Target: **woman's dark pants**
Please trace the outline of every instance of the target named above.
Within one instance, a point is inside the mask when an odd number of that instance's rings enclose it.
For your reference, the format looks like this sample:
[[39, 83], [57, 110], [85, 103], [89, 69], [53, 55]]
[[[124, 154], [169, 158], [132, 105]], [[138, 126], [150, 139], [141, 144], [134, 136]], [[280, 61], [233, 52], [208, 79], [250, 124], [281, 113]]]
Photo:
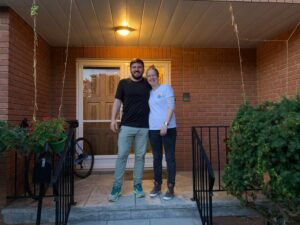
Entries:
[[177, 135], [176, 128], [171, 128], [167, 130], [167, 134], [165, 136], [161, 136], [160, 134], [160, 130], [149, 130], [149, 138], [152, 149], [153, 155], [154, 180], [159, 184], [162, 184], [162, 166], [163, 150], [164, 148], [167, 165], [168, 179], [168, 181], [167, 179], [168, 184], [173, 184], [173, 186], [175, 185], [176, 167], [175, 157], [175, 153], [176, 135]]

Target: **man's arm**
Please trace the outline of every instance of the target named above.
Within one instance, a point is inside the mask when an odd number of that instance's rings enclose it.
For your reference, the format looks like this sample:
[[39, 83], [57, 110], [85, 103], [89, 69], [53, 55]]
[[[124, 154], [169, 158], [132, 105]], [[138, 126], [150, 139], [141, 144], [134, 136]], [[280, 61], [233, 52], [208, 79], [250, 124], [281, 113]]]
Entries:
[[122, 100], [115, 98], [112, 109], [112, 113], [111, 120], [110, 128], [113, 132], [117, 132], [119, 127], [118, 126], [116, 119], [118, 114], [120, 110], [121, 105], [121, 101]]

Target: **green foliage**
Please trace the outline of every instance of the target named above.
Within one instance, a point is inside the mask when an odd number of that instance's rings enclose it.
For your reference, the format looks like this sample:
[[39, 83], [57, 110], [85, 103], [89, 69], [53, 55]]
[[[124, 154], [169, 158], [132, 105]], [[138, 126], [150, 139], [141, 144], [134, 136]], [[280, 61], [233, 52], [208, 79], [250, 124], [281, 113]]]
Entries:
[[4, 140], [4, 138], [6, 135], [8, 129], [8, 125], [6, 121], [0, 121], [0, 153], [1, 153], [7, 150], [7, 146], [3, 140]]
[[10, 126], [6, 121], [0, 121], [0, 153], [10, 150], [16, 150], [21, 153], [27, 153], [31, 150], [38, 152], [44, 151], [44, 147], [46, 143], [54, 141], [58, 141], [65, 138], [66, 134], [64, 133], [65, 129], [65, 122], [64, 118], [55, 118], [51, 119], [47, 119], [42, 121], [39, 121], [32, 125], [28, 128], [20, 128], [19, 126], [15, 127]]
[[36, 16], [38, 14], [39, 6], [36, 4], [32, 4], [31, 9], [31, 16]]
[[272, 208], [267, 210], [260, 207], [260, 209], [269, 213], [262, 213], [268, 217], [276, 215], [291, 223], [299, 220], [300, 211], [300, 94], [298, 94], [295, 99], [282, 98], [280, 102], [276, 103], [272, 102], [266, 102], [256, 107], [252, 107], [248, 103], [241, 106], [230, 128], [228, 144], [230, 150], [229, 157], [229, 162], [224, 171], [223, 178], [226, 190], [240, 199], [247, 204], [251, 202], [252, 206], [258, 196], [253, 192], [250, 200], [246, 190], [255, 189], [261, 189], [263, 194], [272, 202]]
[[0, 121], [0, 152], [2, 152], [13, 149], [17, 149], [18, 151], [22, 153], [26, 153], [28, 151], [29, 147], [29, 139], [27, 130], [23, 128], [17, 127], [10, 127], [7, 122], [3, 121]]
[[64, 133], [65, 127], [65, 122], [64, 118], [59, 117], [61, 118], [55, 118], [49, 119], [42, 121], [36, 122], [36, 123], [33, 128], [33, 132], [31, 134], [31, 138], [32, 146], [35, 151], [43, 151], [43, 149], [46, 143], [54, 141], [58, 141], [66, 137], [66, 134]]

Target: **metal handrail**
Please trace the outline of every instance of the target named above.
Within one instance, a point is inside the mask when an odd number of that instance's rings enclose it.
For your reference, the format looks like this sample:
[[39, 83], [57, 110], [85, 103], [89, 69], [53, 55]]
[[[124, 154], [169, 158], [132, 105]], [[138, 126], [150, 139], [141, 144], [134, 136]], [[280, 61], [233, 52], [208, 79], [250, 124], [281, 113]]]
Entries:
[[202, 142], [199, 136], [195, 127], [192, 127], [192, 137], [193, 171], [193, 199], [197, 202], [197, 206], [203, 225], [213, 225], [212, 210], [212, 204], [213, 188], [215, 180], [214, 172], [211, 164], [207, 156], [203, 147]]
[[227, 145], [228, 137], [228, 132], [229, 126], [225, 125], [205, 125], [201, 126], [194, 126], [195, 132], [196, 132], [200, 142], [202, 143], [202, 146], [211, 165], [216, 176], [216, 183], [213, 188], [213, 191], [226, 191], [222, 185], [221, 178], [221, 173], [224, 167], [228, 161], [228, 154], [229, 150]]
[[60, 159], [56, 168], [54, 174], [52, 181], [54, 197], [55, 205], [55, 224], [58, 225], [67, 224], [69, 215], [71, 208], [71, 206], [75, 204], [74, 197], [74, 174], [73, 170], [74, 154], [74, 145], [73, 145], [75, 138], [75, 130], [78, 126], [78, 121], [68, 121], [69, 125], [69, 130], [64, 152]]

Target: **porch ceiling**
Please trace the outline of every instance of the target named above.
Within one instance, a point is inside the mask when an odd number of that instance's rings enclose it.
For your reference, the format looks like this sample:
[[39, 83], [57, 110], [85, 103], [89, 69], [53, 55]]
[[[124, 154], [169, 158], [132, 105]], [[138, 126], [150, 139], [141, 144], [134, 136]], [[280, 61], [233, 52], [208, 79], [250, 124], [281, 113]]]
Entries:
[[[70, 46], [129, 46], [152, 47], [199, 47], [203, 48], [236, 47], [236, 40], [231, 23], [231, 18], [229, 10], [229, 3], [223, 1], [181, 0], [73, 0]], [[232, 2], [233, 8], [241, 39], [270, 39], [295, 27], [300, 20], [300, 3], [270, 3]], [[38, 33], [52, 46], [65, 46], [67, 33], [69, 4], [71, 0], [40, 0], [36, 2], [40, 7], [37, 25]], [[0, 6], [9, 6], [29, 24], [32, 25], [32, 19], [30, 15], [31, 0], [0, 0]], [[123, 20], [127, 20], [129, 26], [137, 30], [125, 37], [120, 36], [114, 32], [113, 27], [121, 25]], [[241, 46], [246, 48], [258, 46], [262, 42], [241, 40]]]

